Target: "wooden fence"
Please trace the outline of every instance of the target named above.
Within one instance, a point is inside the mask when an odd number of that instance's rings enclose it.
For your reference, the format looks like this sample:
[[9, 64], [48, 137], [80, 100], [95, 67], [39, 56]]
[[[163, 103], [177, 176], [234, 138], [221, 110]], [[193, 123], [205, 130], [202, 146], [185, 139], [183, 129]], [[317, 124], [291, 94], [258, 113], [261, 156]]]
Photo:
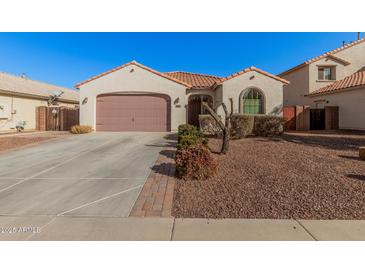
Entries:
[[296, 107], [294, 106], [290, 106], [288, 107], [284, 107], [283, 110], [283, 116], [285, 120], [285, 126], [284, 124], [285, 130], [296, 130]]
[[311, 129], [314, 130], [332, 130], [339, 129], [339, 106], [327, 106], [323, 109], [312, 109], [308, 106], [289, 106], [283, 108], [283, 116], [286, 121], [285, 126], [285, 130], [290, 130], [307, 131]]
[[283, 108], [283, 116], [286, 121], [285, 126], [285, 130], [291, 130], [306, 131], [310, 129], [310, 116], [309, 107], [307, 106], [289, 106]]
[[36, 108], [36, 130], [45, 131], [65, 131], [69, 130], [74, 125], [79, 124], [79, 109], [72, 108], [66, 107], [52, 107], [40, 106]]

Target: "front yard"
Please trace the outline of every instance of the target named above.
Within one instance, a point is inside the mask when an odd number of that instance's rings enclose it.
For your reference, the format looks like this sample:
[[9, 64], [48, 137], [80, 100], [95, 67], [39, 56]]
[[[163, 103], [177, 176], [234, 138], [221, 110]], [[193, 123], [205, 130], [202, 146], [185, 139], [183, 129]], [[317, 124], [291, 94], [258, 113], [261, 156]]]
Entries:
[[0, 135], [0, 152], [17, 149], [19, 148], [37, 144], [56, 138], [68, 136], [71, 134], [69, 132], [55, 131], [49, 131], [47, 132], [40, 132], [20, 133], [6, 134]]
[[[365, 135], [343, 134], [285, 133], [282, 137], [274, 138], [249, 138], [231, 141], [228, 155], [213, 155], [218, 159], [219, 167], [218, 175], [213, 179], [205, 181], [177, 180], [175, 187], [173, 210], [173, 216], [184, 218], [287, 218], [310, 219], [365, 219], [365, 161], [359, 160], [357, 147], [365, 144]], [[214, 150], [218, 150], [220, 140], [210, 139], [209, 146]]]

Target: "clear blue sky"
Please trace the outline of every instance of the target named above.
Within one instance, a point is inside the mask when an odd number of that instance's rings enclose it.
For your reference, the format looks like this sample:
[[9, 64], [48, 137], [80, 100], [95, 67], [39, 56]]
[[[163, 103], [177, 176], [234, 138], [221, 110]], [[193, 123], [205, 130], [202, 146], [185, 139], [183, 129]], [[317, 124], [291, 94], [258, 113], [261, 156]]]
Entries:
[[30, 78], [68, 87], [72, 87], [77, 83], [90, 77], [132, 60], [137, 61], [161, 72], [172, 71], [184, 71], [210, 74], [220, 76], [227, 76], [244, 68], [253, 65], [274, 74], [279, 73], [311, 58], [342, 45], [342, 41], [350, 42], [357, 39], [357, 33], [0, 33], [0, 71], [16, 74], [26, 73]]

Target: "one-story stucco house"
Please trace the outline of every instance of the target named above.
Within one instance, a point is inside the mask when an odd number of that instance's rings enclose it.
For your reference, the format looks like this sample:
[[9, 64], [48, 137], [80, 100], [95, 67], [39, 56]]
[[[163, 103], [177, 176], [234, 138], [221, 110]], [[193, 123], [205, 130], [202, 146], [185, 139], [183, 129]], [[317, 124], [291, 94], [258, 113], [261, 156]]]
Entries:
[[79, 101], [79, 93], [75, 90], [57, 86], [29, 79], [26, 75], [17, 76], [6, 73], [0, 72], [0, 131], [8, 131], [14, 129], [19, 122], [25, 122], [25, 129], [34, 130], [36, 126], [36, 107], [41, 106], [47, 106], [47, 101], [51, 95], [55, 95], [57, 93], [63, 92], [58, 101], [59, 106], [78, 107]]
[[223, 102], [229, 107], [229, 99], [233, 98], [234, 113], [267, 114], [282, 115], [283, 99], [283, 86], [289, 83], [288, 81], [254, 67], [250, 67], [224, 78], [215, 76], [184, 72], [159, 72], [136, 62], [132, 61], [91, 78], [76, 85], [80, 92], [80, 123], [91, 126], [97, 131], [175, 131], [180, 124], [188, 123], [197, 125], [199, 115], [205, 111], [202, 107], [202, 101], [206, 101], [223, 116], [222, 108], [216, 108]]

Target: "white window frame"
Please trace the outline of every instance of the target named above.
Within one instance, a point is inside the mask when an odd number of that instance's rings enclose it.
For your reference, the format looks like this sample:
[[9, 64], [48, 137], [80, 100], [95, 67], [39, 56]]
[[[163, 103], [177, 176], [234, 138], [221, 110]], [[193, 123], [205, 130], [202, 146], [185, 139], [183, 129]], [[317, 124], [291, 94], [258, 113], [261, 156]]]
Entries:
[[[334, 66], [328, 66], [322, 65], [324, 66], [318, 66], [318, 81], [335, 81], [336, 79], [336, 67]], [[323, 79], [320, 79], [319, 75], [320, 75], [319, 71], [322, 70], [323, 70]], [[326, 74], [326, 71], [330, 73], [328, 74]]]

